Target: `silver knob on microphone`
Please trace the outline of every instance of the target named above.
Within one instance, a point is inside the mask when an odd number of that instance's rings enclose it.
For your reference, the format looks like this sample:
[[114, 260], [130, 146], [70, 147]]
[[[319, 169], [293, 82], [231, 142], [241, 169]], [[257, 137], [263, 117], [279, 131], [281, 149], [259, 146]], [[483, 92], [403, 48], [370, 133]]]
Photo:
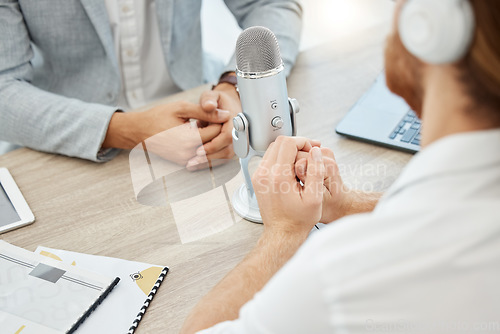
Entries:
[[239, 116], [233, 118], [233, 126], [236, 131], [240, 132], [245, 130], [245, 125], [243, 119]]
[[274, 128], [279, 129], [281, 129], [283, 127], [284, 123], [283, 119], [279, 116], [277, 116], [272, 119], [271, 124]]

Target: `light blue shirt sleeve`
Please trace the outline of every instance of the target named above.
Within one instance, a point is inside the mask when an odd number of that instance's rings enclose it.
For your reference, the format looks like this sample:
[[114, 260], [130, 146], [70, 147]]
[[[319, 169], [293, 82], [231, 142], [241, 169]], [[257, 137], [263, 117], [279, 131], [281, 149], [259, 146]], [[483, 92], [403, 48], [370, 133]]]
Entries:
[[[34, 55], [29, 33], [20, 7], [17, 2], [0, 2], [0, 20], [2, 28], [0, 35], [0, 139], [14, 144], [28, 147], [41, 151], [57, 153], [69, 156], [82, 158], [98, 162], [106, 161], [117, 155], [117, 150], [98, 153], [105, 138], [109, 122], [113, 114], [117, 111], [116, 107], [93, 103], [84, 102], [78, 99], [55, 94], [32, 85], [34, 74], [32, 62]], [[99, 88], [99, 82], [94, 85]]]
[[[267, 1], [263, 0], [258, 1], [252, 0], [241, 0], [237, 1], [231, 0], [225, 0], [226, 4], [237, 20], [240, 27], [243, 29], [253, 26], [264, 26], [270, 29], [276, 36], [278, 40], [282, 59], [284, 63], [286, 76], [289, 75], [298, 54], [302, 27], [302, 8], [300, 1], [294, 0]], [[234, 54], [225, 71], [235, 70], [236, 65]]]

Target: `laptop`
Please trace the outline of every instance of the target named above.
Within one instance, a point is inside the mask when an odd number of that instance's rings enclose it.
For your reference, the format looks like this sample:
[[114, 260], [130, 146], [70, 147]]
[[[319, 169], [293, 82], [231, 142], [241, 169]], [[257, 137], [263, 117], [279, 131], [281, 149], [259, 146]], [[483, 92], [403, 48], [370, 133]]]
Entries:
[[385, 73], [382, 72], [371, 87], [351, 109], [338, 125], [336, 129], [337, 133], [353, 139], [375, 144], [408, 152], [415, 153], [420, 150], [420, 138], [421, 121], [402, 98], [392, 93], [388, 88], [385, 81]]

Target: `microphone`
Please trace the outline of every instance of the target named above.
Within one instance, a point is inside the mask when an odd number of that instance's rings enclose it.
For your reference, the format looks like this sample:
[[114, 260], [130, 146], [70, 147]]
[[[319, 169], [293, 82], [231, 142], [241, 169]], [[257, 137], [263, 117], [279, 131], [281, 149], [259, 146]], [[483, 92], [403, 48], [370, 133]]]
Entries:
[[272, 31], [264, 27], [256, 26], [244, 30], [240, 35], [236, 43], [237, 85], [243, 110], [233, 120], [233, 128], [232, 135], [234, 151], [240, 159], [241, 167], [246, 181], [232, 196], [232, 204], [235, 211], [242, 217], [256, 223], [262, 222], [248, 167], [251, 159], [256, 156], [263, 156], [268, 146], [280, 135], [295, 136], [297, 127], [295, 114], [299, 112], [299, 106], [297, 101], [288, 97], [284, 67], [280, 54], [278, 42]]

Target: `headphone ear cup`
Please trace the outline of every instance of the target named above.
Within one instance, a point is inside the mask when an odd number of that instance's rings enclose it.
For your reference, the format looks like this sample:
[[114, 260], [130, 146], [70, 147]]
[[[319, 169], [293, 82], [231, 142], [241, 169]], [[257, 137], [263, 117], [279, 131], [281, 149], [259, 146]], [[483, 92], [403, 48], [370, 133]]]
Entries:
[[427, 63], [436, 64], [444, 64], [453, 63], [464, 57], [468, 50], [473, 38], [475, 24], [474, 19], [474, 15], [472, 7], [468, 0], [409, 0], [404, 6], [399, 17], [398, 28], [401, 39], [408, 51], [418, 58]]

